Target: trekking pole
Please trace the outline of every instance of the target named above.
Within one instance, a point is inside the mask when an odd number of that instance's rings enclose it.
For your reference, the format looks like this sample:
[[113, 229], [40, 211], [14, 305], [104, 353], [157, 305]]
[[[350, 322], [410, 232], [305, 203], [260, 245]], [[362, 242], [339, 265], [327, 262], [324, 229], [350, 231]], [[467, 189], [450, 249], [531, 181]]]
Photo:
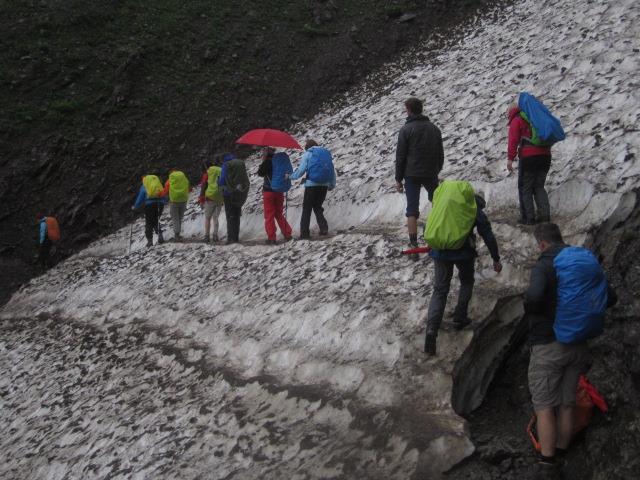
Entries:
[[288, 192], [289, 191], [285, 192], [285, 213], [284, 211], [285, 220], [287, 220], [288, 202]]
[[133, 225], [133, 221], [130, 226], [129, 242], [128, 249], [128, 254], [130, 254], [131, 250], [132, 239]]

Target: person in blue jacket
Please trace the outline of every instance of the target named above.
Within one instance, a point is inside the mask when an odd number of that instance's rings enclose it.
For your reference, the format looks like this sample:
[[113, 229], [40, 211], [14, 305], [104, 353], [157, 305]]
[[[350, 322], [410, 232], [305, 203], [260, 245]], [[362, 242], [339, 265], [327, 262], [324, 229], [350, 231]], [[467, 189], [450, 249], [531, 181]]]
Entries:
[[298, 167], [290, 176], [290, 180], [296, 180], [305, 175], [305, 187], [300, 224], [300, 239], [310, 239], [310, 220], [312, 210], [315, 214], [321, 237], [329, 234], [328, 223], [324, 215], [323, 205], [328, 191], [336, 187], [336, 176], [331, 153], [325, 148], [319, 146], [315, 140], [310, 139], [305, 142], [305, 152]]
[[140, 188], [133, 207], [132, 210], [138, 210], [144, 203], [145, 221], [145, 236], [147, 240], [147, 247], [151, 247], [153, 244], [153, 233], [155, 232], [158, 237], [158, 244], [164, 243], [160, 220], [164, 207], [167, 202], [167, 197], [149, 198], [143, 182]]

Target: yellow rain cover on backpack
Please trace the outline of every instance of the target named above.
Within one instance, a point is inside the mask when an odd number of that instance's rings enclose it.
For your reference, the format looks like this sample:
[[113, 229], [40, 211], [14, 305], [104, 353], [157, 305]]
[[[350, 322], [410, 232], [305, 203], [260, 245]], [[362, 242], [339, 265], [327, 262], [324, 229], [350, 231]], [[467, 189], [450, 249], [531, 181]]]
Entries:
[[188, 179], [184, 173], [180, 171], [172, 171], [169, 176], [169, 197], [171, 202], [187, 202], [189, 193], [189, 183]]
[[221, 173], [221, 168], [217, 166], [211, 166], [207, 171], [207, 187], [205, 193], [205, 197], [210, 200], [218, 204], [223, 204], [223, 195], [221, 189], [218, 185], [218, 180]]
[[429, 214], [424, 234], [424, 238], [428, 245], [437, 250], [450, 249], [458, 249], [463, 246], [475, 223], [477, 208], [473, 189], [468, 181], [443, 181], [435, 191], [433, 199], [433, 206]]
[[155, 175], [146, 175], [143, 179], [143, 184], [147, 194], [147, 198], [158, 198], [163, 190], [162, 184], [159, 178]]

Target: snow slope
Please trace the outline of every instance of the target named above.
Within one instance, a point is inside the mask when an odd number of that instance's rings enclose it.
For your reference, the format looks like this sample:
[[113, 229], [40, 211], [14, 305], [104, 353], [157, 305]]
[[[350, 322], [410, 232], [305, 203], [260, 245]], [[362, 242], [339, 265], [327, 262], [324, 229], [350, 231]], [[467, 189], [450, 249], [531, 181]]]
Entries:
[[[626, 194], [639, 185], [638, 81], [640, 5], [633, 1], [522, 1], [475, 22], [461, 41], [449, 45], [410, 72], [391, 66], [393, 80], [381, 90], [359, 89], [348, 94], [346, 107], [328, 110], [296, 128], [299, 138], [315, 138], [333, 151], [339, 176], [337, 188], [327, 196], [326, 213], [335, 236], [325, 241], [301, 241], [270, 247], [259, 245], [263, 236], [259, 178], [253, 177], [254, 192], [244, 210], [241, 233], [246, 245], [224, 246], [185, 242], [144, 249], [142, 222], [133, 224], [134, 244], [128, 254], [129, 227], [102, 240], [21, 289], [0, 312], [3, 327], [0, 348], [3, 396], [1, 446], [13, 460], [0, 467], [0, 472], [35, 478], [82, 478], [91, 452], [95, 476], [179, 478], [408, 478], [414, 473], [434, 478], [472, 452], [464, 421], [451, 409], [454, 366], [474, 337], [474, 329], [454, 333], [446, 323], [438, 340], [439, 356], [427, 361], [422, 353], [424, 322], [433, 271], [428, 261], [413, 263], [398, 255], [406, 236], [403, 225], [404, 197], [393, 192], [393, 158], [397, 132], [404, 120], [403, 99], [414, 94], [426, 100], [425, 111], [444, 133], [446, 162], [442, 177], [468, 179], [485, 192], [506, 269], [499, 275], [493, 273], [484, 245], [480, 249], [475, 293], [470, 312], [476, 326], [486, 320], [499, 299], [522, 291], [536, 251], [530, 233], [513, 226], [517, 213], [516, 175], [506, 175], [506, 108], [523, 89], [540, 96], [562, 120], [569, 139], [554, 147], [554, 160], [548, 183], [554, 216], [572, 242], [585, 242], [591, 229], [612, 216], [623, 220], [633, 206]], [[79, 332], [112, 350], [122, 363], [99, 354], [80, 354]], [[47, 399], [66, 384], [75, 385], [65, 411], [47, 407]], [[185, 234], [200, 238], [202, 216], [191, 199]], [[303, 190], [299, 186], [289, 194], [289, 219], [298, 222]], [[505, 326], [512, 325], [520, 312], [515, 304], [496, 315]], [[165, 445], [165, 425], [187, 440], [181, 445]], [[144, 437], [118, 434], [130, 421], [146, 431]], [[69, 363], [86, 367], [86, 374], [55, 367]], [[97, 375], [113, 377], [114, 385], [101, 386]], [[165, 373], [149, 372], [147, 365], [160, 365]], [[144, 406], [164, 402], [151, 414]], [[28, 455], [35, 440], [39, 446], [36, 456]], [[130, 392], [115, 383], [137, 384]], [[41, 352], [40, 337], [52, 347]], [[256, 159], [249, 159], [249, 170], [257, 170]], [[175, 473], [179, 461], [190, 465]], [[73, 426], [84, 418], [80, 432]], [[118, 458], [117, 470], [108, 459]]]

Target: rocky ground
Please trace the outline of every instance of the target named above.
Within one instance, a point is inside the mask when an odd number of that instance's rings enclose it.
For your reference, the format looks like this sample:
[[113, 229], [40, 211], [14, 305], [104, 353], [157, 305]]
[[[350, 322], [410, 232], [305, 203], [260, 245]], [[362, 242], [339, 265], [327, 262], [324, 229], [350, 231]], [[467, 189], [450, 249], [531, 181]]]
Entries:
[[[640, 423], [637, 414], [640, 403], [640, 343], [639, 286], [640, 264], [635, 253], [640, 246], [640, 208], [636, 207], [634, 213], [623, 223], [610, 223], [595, 233], [594, 247], [602, 255], [611, 282], [620, 298], [617, 306], [608, 312], [606, 334], [591, 342], [593, 364], [587, 376], [606, 398], [609, 408], [606, 414], [596, 413], [588, 429], [576, 439], [562, 466], [563, 477], [567, 479], [634, 479], [640, 474], [640, 464], [634, 452], [640, 448], [638, 430]], [[527, 387], [528, 348], [523, 343], [511, 353], [494, 382], [482, 406], [467, 417], [471, 425], [472, 439], [478, 448], [473, 456], [446, 476], [452, 479], [519, 479], [536, 478], [530, 467], [534, 461], [533, 450], [524, 429], [532, 413]]]

